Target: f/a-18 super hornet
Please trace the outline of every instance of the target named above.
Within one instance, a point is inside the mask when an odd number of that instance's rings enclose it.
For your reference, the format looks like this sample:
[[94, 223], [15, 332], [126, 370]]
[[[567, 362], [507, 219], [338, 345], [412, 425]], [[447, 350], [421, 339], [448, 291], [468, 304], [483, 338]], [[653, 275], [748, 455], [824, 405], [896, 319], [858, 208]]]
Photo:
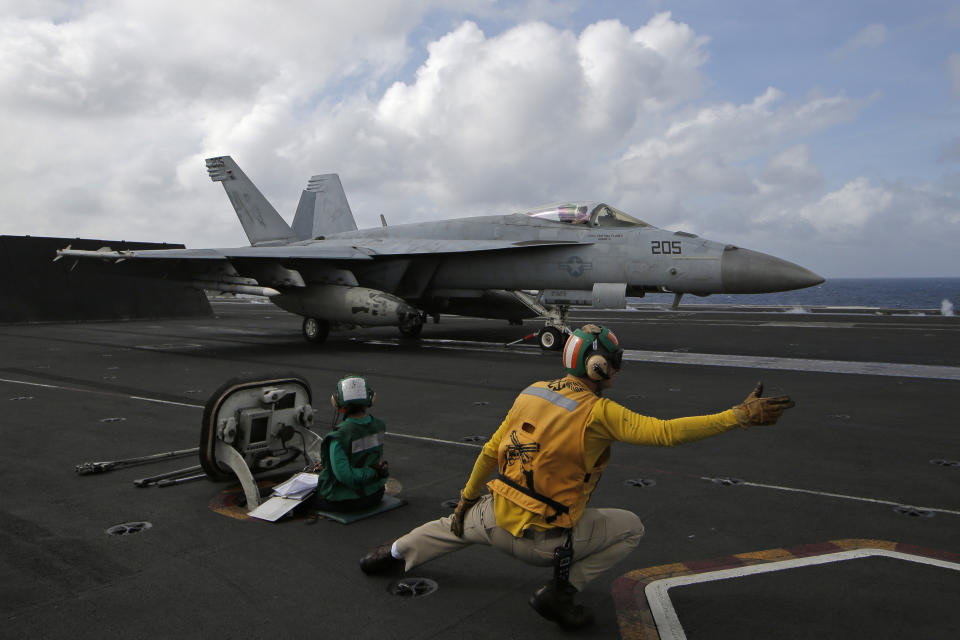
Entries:
[[762, 253], [701, 238], [691, 233], [662, 230], [604, 203], [580, 201], [545, 206], [518, 213], [386, 226], [358, 230], [337, 174], [312, 176], [303, 192], [290, 227], [228, 155], [205, 160], [211, 180], [222, 183], [252, 246], [226, 249], [184, 249], [127, 251], [62, 249], [58, 258], [113, 260], [141, 275], [167, 278], [207, 290], [262, 295], [281, 308], [304, 317], [303, 334], [309, 342], [323, 342], [331, 329], [361, 326], [397, 326], [404, 336], [418, 336], [427, 317], [438, 321], [441, 313], [505, 319], [518, 324], [523, 318], [540, 317], [545, 323], [537, 335], [543, 349], [560, 348], [570, 305], [588, 304], [598, 308], [625, 308], [627, 297], [639, 297], [648, 292], [674, 293], [674, 308], [683, 294], [762, 293], [804, 288], [823, 282], [822, 277], [796, 264]]

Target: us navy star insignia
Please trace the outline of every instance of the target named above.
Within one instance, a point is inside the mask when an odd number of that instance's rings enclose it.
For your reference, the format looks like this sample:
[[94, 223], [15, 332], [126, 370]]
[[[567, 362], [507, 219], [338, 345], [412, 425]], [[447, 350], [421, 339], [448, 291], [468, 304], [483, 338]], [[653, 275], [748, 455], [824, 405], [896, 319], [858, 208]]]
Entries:
[[583, 275], [585, 271], [592, 270], [592, 262], [585, 262], [578, 256], [573, 256], [565, 261], [558, 263], [559, 268], [567, 271], [570, 276], [579, 276]]

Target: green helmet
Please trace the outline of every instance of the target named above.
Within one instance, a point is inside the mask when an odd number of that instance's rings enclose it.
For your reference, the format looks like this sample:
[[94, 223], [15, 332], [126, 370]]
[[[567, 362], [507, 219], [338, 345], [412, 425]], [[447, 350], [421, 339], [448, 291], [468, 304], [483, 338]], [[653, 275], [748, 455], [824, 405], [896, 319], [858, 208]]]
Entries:
[[569, 374], [580, 377], [586, 377], [596, 381], [610, 378], [610, 368], [619, 370], [622, 364], [623, 351], [614, 333], [605, 327], [589, 324], [573, 332], [568, 339], [563, 350], [563, 364]]
[[352, 375], [345, 377], [338, 381], [336, 393], [330, 397], [332, 402], [337, 408], [342, 408], [348, 405], [355, 405], [368, 407], [373, 405], [375, 397], [375, 393], [369, 385], [365, 377]]

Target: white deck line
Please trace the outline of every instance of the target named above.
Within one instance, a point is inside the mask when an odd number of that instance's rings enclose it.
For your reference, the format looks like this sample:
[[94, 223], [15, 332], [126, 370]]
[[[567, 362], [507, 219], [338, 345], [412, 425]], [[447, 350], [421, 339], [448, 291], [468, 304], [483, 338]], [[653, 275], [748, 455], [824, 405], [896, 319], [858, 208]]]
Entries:
[[893, 363], [844, 361], [755, 356], [632, 350], [625, 350], [623, 359], [637, 362], [754, 368], [813, 372], [847, 374], [954, 380], [960, 381], [960, 367]]
[[121, 393], [94, 389], [86, 389], [74, 387], [33, 382], [21, 380], [9, 379], [0, 378], [0, 382], [36, 387], [59, 390], [93, 394], [98, 395], [105, 395], [168, 405], [203, 409], [204, 405], [191, 404], [139, 396], [126, 395]]
[[164, 400], [139, 396], [128, 396], [129, 399], [142, 400], [147, 402], [192, 408], [204, 409], [204, 405], [198, 405]]
[[10, 379], [4, 379], [0, 378], [0, 382], [4, 382], [44, 388], [58, 389], [71, 390], [79, 390], [76, 389], [54, 385], [39, 383], [18, 380]]
[[[743, 481], [736, 486], [749, 486], [782, 491], [815, 495], [825, 497], [857, 501], [878, 504], [889, 505], [895, 507], [910, 507], [927, 511], [960, 516], [960, 511], [933, 507], [926, 507], [915, 505], [908, 505], [904, 503], [886, 500], [853, 496], [828, 492], [766, 484]], [[703, 480], [710, 480], [712, 478], [702, 477]]]
[[673, 587], [760, 574], [789, 569], [878, 556], [886, 557], [960, 571], [960, 564], [922, 556], [876, 548], [865, 548], [772, 562], [668, 578], [651, 582], [644, 589], [661, 640], [685, 640], [686, 636], [667, 591]]
[[[952, 380], [960, 381], [960, 367], [895, 363], [846, 361], [723, 354], [690, 353], [667, 351], [625, 350], [624, 359], [628, 361], [657, 363], [768, 369], [826, 373]], [[435, 339], [421, 339], [421, 345], [426, 348], [471, 351], [506, 352], [528, 355], [537, 355], [541, 353], [540, 349], [523, 348], [529, 345], [507, 347], [500, 343]], [[398, 346], [399, 340], [360, 340], [365, 343]]]
[[480, 449], [484, 446], [484, 443], [476, 444], [478, 443], [452, 441], [428, 437], [405, 434], [393, 431], [389, 431], [385, 433], [388, 436], [403, 438], [420, 441], [471, 448]]

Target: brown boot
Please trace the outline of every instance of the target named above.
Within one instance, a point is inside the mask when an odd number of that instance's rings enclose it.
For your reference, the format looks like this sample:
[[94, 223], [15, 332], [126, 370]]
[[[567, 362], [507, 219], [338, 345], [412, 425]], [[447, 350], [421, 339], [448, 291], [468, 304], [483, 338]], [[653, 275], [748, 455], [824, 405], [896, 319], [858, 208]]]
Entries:
[[394, 558], [391, 553], [391, 545], [388, 544], [379, 546], [365, 555], [360, 561], [360, 567], [363, 572], [369, 575], [380, 574], [398, 574], [403, 572], [405, 565], [405, 561]]
[[529, 599], [529, 603], [541, 616], [556, 623], [565, 630], [575, 630], [592, 624], [594, 620], [594, 614], [588, 607], [574, 603], [573, 598], [577, 591], [572, 585], [567, 582], [562, 583], [558, 589], [552, 580], [543, 586]]

